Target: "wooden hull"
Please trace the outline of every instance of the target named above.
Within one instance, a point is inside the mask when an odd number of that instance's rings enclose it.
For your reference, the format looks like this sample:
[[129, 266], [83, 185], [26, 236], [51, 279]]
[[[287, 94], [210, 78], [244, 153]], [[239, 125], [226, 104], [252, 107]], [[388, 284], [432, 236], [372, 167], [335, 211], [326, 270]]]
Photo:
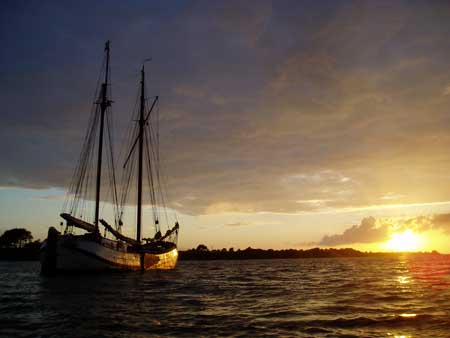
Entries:
[[48, 274], [58, 271], [91, 271], [114, 270], [139, 270], [162, 269], [172, 269], [176, 267], [178, 256], [178, 252], [176, 247], [171, 248], [164, 252], [158, 253], [144, 252], [130, 252], [129, 246], [122, 242], [101, 238], [94, 240], [84, 236], [62, 235], [51, 238], [49, 231], [49, 237], [43, 244], [41, 248], [41, 260], [42, 272]]

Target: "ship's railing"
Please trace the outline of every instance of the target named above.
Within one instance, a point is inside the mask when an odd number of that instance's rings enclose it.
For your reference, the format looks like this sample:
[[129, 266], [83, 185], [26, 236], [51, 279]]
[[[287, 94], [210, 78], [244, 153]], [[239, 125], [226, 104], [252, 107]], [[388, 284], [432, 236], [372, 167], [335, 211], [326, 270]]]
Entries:
[[127, 244], [121, 241], [113, 240], [106, 238], [102, 238], [101, 244], [104, 246], [113, 250], [123, 251], [126, 252], [127, 250]]

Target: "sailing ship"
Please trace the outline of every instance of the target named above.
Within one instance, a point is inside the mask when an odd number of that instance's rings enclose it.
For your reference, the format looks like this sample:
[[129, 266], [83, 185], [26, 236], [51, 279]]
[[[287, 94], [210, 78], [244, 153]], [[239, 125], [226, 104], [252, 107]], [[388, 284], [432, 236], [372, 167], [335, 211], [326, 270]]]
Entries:
[[[110, 44], [108, 40], [105, 45], [104, 51], [105, 55], [99, 80], [103, 79], [101, 86], [97, 86], [96, 94], [88, 129], [84, 141], [81, 155], [68, 192], [68, 197], [60, 215], [65, 221], [65, 230], [58, 231], [55, 227], [49, 227], [48, 236], [41, 246], [41, 268], [43, 274], [52, 274], [58, 271], [74, 271], [174, 269], [176, 265], [178, 256], [177, 245], [179, 225], [177, 220], [171, 228], [167, 216], [168, 209], [165, 205], [165, 195], [160, 170], [159, 133], [159, 108], [154, 115], [159, 96], [154, 97], [149, 108], [146, 95], [145, 72], [145, 61], [142, 66], [139, 91], [135, 114], [135, 124], [129, 138], [129, 149], [123, 168], [121, 191], [119, 194], [116, 182], [112, 134], [110, 70]], [[134, 181], [137, 186], [136, 237], [132, 238], [122, 232], [124, 210], [131, 207], [127, 204], [127, 198]], [[143, 194], [148, 194], [153, 215], [154, 237], [142, 238], [143, 210]], [[114, 226], [100, 217], [100, 203], [103, 198], [113, 205]], [[108, 172], [111, 197], [105, 199], [104, 192], [106, 183], [102, 181], [103, 166]], [[163, 236], [160, 221], [165, 216], [167, 229]], [[144, 190], [144, 180], [146, 168], [149, 188]], [[75, 229], [80, 229], [83, 233], [77, 235]], [[106, 156], [107, 166], [101, 164]], [[91, 183], [95, 177], [95, 191]], [[105, 157], [104, 148], [108, 150]]]

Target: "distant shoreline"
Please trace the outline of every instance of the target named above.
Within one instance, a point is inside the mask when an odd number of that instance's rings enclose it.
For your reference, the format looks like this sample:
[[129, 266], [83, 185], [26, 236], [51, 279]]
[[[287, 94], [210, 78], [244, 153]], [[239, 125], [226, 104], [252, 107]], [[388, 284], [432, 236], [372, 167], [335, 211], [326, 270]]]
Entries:
[[[289, 249], [280, 250], [266, 249], [268, 250], [248, 248], [244, 250], [239, 249], [235, 251], [231, 249], [211, 250], [204, 250], [192, 249], [183, 251], [179, 251], [179, 260], [245, 260], [268, 259], [284, 259], [307, 258], [335, 258], [358, 257], [373, 257], [394, 256], [406, 253], [398, 252], [364, 252], [349, 248], [339, 249], [327, 248], [329, 249], [314, 248], [305, 250]], [[34, 248], [0, 248], [0, 261], [39, 261], [39, 250]], [[433, 252], [412, 252], [408, 254], [440, 254], [434, 250]]]
[[395, 256], [402, 254], [440, 254], [436, 251], [430, 252], [364, 252], [349, 248], [336, 249], [332, 248], [328, 248], [324, 249], [320, 248], [304, 249], [284, 249], [280, 250], [266, 249], [268, 250], [248, 248], [244, 250], [228, 250], [224, 249], [220, 250], [203, 250], [193, 249], [185, 251], [180, 251], [180, 260], [232, 260], [255, 259], [285, 259], [308, 258], [335, 258], [358, 257], [372, 257]]

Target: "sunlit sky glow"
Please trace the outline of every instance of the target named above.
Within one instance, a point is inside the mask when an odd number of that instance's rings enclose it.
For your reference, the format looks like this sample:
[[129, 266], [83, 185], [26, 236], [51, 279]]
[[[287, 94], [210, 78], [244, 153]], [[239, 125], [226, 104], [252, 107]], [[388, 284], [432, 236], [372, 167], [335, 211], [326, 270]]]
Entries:
[[[449, 2], [381, 1], [176, 1], [122, 2], [54, 1], [36, 2], [9, 1], [0, 4], [1, 63], [0, 184], [0, 232], [17, 225], [29, 228], [37, 237], [44, 238], [48, 225], [57, 225], [66, 188], [78, 157], [87, 122], [105, 40], [111, 40], [112, 60], [113, 116], [119, 150], [135, 98], [139, 65], [149, 55], [153, 60], [149, 68], [149, 94], [160, 96], [162, 148], [171, 208], [177, 211], [181, 225], [180, 246], [185, 249], [203, 242], [210, 247], [353, 247], [363, 250], [436, 250], [449, 253], [450, 227], [450, 44], [450, 6]], [[132, 225], [124, 230], [133, 235]]]
[[404, 252], [419, 251], [424, 248], [424, 241], [423, 236], [416, 234], [410, 230], [406, 230], [400, 233], [393, 233], [390, 238], [386, 244], [386, 250], [389, 251]]

